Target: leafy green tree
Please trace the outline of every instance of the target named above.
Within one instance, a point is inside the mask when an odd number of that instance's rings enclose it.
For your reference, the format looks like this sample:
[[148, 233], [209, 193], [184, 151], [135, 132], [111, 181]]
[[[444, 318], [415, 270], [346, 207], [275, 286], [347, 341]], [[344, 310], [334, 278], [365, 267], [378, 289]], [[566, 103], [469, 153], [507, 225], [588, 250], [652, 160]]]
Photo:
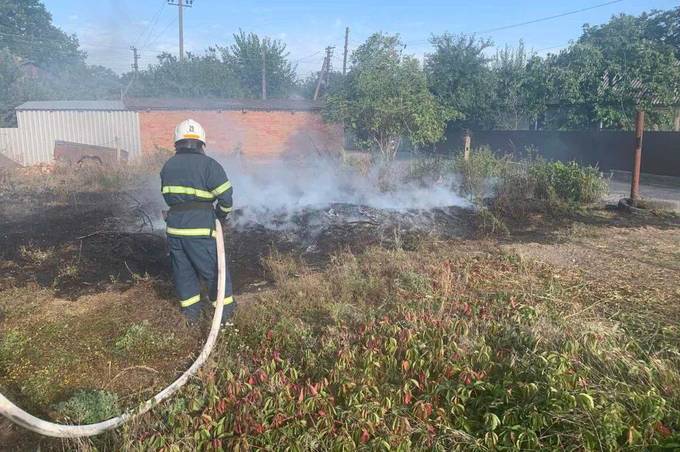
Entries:
[[649, 38], [652, 25], [648, 15], [639, 16], [619, 15], [613, 17], [608, 23], [598, 26], [585, 26], [583, 34], [578, 41], [556, 56], [551, 56], [547, 61], [552, 77], [554, 101], [560, 108], [550, 121], [558, 128], [586, 128], [601, 125], [607, 128], [633, 128], [635, 110], [644, 108], [648, 113], [648, 124], [653, 127], [662, 127], [669, 122], [669, 111], [663, 107], [674, 102], [680, 86], [680, 66], [673, 47], [659, 37], [653, 40]]
[[20, 103], [23, 97], [21, 92], [18, 88], [18, 83], [22, 76], [20, 68], [16, 61], [16, 57], [9, 52], [9, 49], [0, 49], [0, 112], [2, 112], [2, 116], [0, 116], [0, 127], [7, 127], [15, 124], [14, 111], [14, 107]]
[[656, 106], [671, 103], [680, 85], [680, 66], [670, 45], [660, 40], [653, 41], [646, 38], [650, 24], [646, 16], [637, 17], [626, 15], [614, 16], [607, 24], [593, 27], [587, 26], [577, 44], [593, 47], [600, 55], [602, 66], [598, 75], [604, 80], [597, 94], [600, 101], [596, 105], [595, 111], [596, 117], [608, 127], [633, 127], [633, 112], [639, 108], [647, 110], [651, 115], [653, 123], [662, 120], [657, 113]]
[[12, 126], [16, 124], [14, 110], [17, 105], [30, 100], [69, 99], [91, 99], [119, 96], [120, 85], [118, 76], [110, 70], [99, 66], [90, 66], [85, 63], [86, 54], [80, 50], [77, 38], [66, 34], [52, 24], [52, 18], [40, 1], [36, 0], [13, 1], [0, 0], [0, 41], [2, 45], [0, 52], [0, 120], [3, 126]]
[[209, 48], [205, 54], [201, 55], [187, 53], [184, 61], [180, 61], [176, 56], [166, 53], [159, 55], [157, 64], [151, 65], [145, 70], [140, 71], [139, 74], [129, 73], [123, 77], [124, 84], [129, 87], [127, 91], [128, 96], [171, 97], [243, 97], [245, 93], [241, 87], [238, 75], [233, 65], [223, 59], [221, 54], [214, 48]]
[[545, 59], [533, 54], [528, 60], [526, 66], [524, 80], [524, 115], [528, 118], [541, 126], [545, 126], [545, 117], [550, 104], [556, 97], [554, 78], [555, 74], [554, 67], [552, 63], [552, 55]]
[[66, 65], [84, 62], [85, 56], [84, 52], [80, 51], [77, 38], [72, 35], [68, 35], [52, 24], [52, 17], [39, 0], [0, 0], [0, 37], [4, 47], [8, 48], [13, 55], [41, 66]]
[[273, 40], [269, 38], [261, 38], [255, 33], [246, 33], [241, 30], [234, 37], [235, 43], [228, 48], [220, 47], [224, 61], [232, 66], [245, 93], [248, 97], [257, 98], [261, 96], [261, 88], [263, 57], [264, 56], [266, 70], [267, 92], [268, 97], [286, 97], [296, 85], [296, 77], [295, 68], [288, 59], [289, 56], [285, 44], [278, 40]]
[[495, 88], [493, 113], [495, 117], [494, 126], [501, 129], [519, 129], [521, 125], [532, 122], [535, 118], [528, 106], [530, 91], [535, 88], [529, 84], [528, 65], [529, 57], [521, 40], [516, 50], [508, 46], [497, 52], [491, 64]]
[[[328, 84], [322, 84], [319, 95], [319, 99], [323, 99], [335, 92], [342, 87], [345, 78], [340, 71], [331, 71], [328, 75]], [[305, 78], [299, 81], [297, 92], [306, 99], [313, 99], [316, 89], [320, 72], [320, 70], [309, 75]]]
[[344, 85], [339, 91], [328, 96], [325, 113], [329, 120], [341, 122], [355, 134], [364, 148], [377, 152], [387, 160], [393, 160], [404, 136], [413, 144], [418, 146], [436, 142], [441, 139], [449, 116], [437, 103], [435, 97], [429, 92], [426, 78], [417, 59], [403, 54], [403, 46], [398, 37], [378, 33], [373, 35], [353, 52], [351, 59], [351, 67]]
[[492, 109], [494, 94], [494, 80], [493, 73], [489, 65], [490, 60], [483, 52], [493, 44], [490, 40], [480, 39], [473, 36], [445, 34], [438, 36], [433, 36], [430, 41], [434, 48], [433, 53], [426, 55], [425, 66], [429, 87], [440, 103], [450, 111], [451, 115], [456, 117], [458, 126], [471, 128], [490, 127], [492, 120]]
[[680, 6], [673, 9], [663, 11], [655, 10], [648, 14], [644, 14], [643, 18], [647, 23], [645, 30], [645, 37], [650, 40], [663, 43], [674, 49], [676, 57], [680, 59]]

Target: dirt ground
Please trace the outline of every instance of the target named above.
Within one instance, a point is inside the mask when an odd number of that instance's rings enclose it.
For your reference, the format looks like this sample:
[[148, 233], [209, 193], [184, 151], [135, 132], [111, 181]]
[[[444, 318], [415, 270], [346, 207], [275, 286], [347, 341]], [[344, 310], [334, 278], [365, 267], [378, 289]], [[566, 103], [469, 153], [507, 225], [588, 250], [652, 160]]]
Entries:
[[[199, 349], [205, 331], [187, 329], [176, 305], [170, 278], [170, 270], [163, 233], [153, 228], [154, 206], [139, 202], [139, 193], [76, 193], [66, 199], [49, 194], [0, 195], [0, 330], [3, 336], [16, 338], [16, 350], [0, 352], [0, 390], [33, 412], [45, 416], [54, 416], [53, 407], [80, 389], [103, 389], [117, 393], [123, 406], [128, 407], [164, 386], [189, 364]], [[530, 227], [510, 226], [509, 236], [480, 236], [471, 225], [473, 213], [456, 207], [427, 213], [428, 222], [415, 222], [425, 213], [398, 214], [355, 206], [337, 205], [300, 213], [293, 221], [296, 227], [273, 230], [261, 225], [227, 230], [230, 267], [236, 292], [244, 301], [271, 283], [261, 259], [273, 251], [293, 255], [313, 265], [323, 266], [335, 252], [348, 249], [358, 253], [370, 245], [407, 248], [434, 236], [452, 239], [467, 253], [490, 248], [582, 273], [590, 280], [619, 281], [621, 288], [642, 297], [652, 294], [667, 306], [667, 316], [680, 318], [680, 216], [657, 213], [637, 217], [600, 206], [570, 218], [548, 219], [538, 216]], [[0, 420], [0, 444], [11, 451], [36, 439]], [[143, 331], [149, 347], [122, 347], [135, 331]]]

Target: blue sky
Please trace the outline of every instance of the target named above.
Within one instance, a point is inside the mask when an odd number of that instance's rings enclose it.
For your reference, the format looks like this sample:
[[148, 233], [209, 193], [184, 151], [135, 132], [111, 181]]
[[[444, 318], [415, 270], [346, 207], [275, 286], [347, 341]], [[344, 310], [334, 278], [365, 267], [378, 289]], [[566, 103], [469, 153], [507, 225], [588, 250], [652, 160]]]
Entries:
[[[527, 46], [541, 54], [557, 51], [579, 36], [583, 23], [598, 24], [605, 22], [615, 13], [637, 14], [652, 9], [667, 9], [680, 5], [679, 0], [626, 0], [571, 15], [499, 31], [483, 32], [488, 30], [603, 4], [608, 0], [425, 0], [417, 1], [318, 0], [256, 1], [234, 0], [194, 0], [192, 8], [185, 9], [185, 50], [198, 52], [213, 44], [227, 45], [233, 42], [232, 34], [240, 28], [283, 40], [287, 44], [291, 59], [297, 63], [299, 74], [305, 75], [321, 66], [324, 48], [328, 45], [336, 46], [333, 66], [341, 67], [345, 26], [350, 27], [350, 51], [375, 31], [399, 33], [411, 53], [421, 56], [428, 50], [427, 38], [433, 33], [449, 32], [462, 33], [484, 32], [479, 35], [491, 38], [497, 46], [514, 45], [522, 38]], [[166, 0], [44, 0], [46, 7], [53, 15], [55, 24], [67, 32], [77, 34], [83, 47], [88, 53], [90, 63], [103, 65], [120, 72], [129, 70], [132, 58], [131, 44], [140, 48], [142, 66], [155, 61], [155, 56], [163, 50], [177, 54], [177, 7], [169, 5]]]

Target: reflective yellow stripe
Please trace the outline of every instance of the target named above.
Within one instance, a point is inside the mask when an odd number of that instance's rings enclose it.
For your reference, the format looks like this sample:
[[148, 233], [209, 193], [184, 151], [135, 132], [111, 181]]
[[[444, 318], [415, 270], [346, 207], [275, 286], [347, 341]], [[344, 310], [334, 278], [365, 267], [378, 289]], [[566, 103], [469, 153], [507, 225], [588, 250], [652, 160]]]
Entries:
[[216, 196], [218, 196], [225, 192], [230, 188], [232, 187], [232, 185], [230, 181], [228, 181], [223, 184], [212, 190], [212, 194]]
[[[233, 303], [234, 300], [233, 297], [234, 296], [224, 297], [224, 305], [227, 305]], [[212, 301], [213, 306], [216, 306], [216, 301]]]
[[223, 212], [228, 213], [232, 212], [232, 207], [224, 207], [220, 205], [219, 204], [219, 209]]
[[188, 307], [199, 302], [200, 300], [200, 295], [196, 295], [185, 300], [181, 300], [180, 303], [181, 307], [184, 308]]
[[216, 231], [212, 230], [208, 228], [179, 228], [167, 227], [166, 231], [168, 235], [187, 236], [195, 236], [216, 237]]
[[191, 133], [187, 133], [183, 135], [183, 138], [188, 139], [200, 139], [200, 135], [198, 134]]
[[207, 191], [196, 189], [192, 187], [180, 186], [162, 186], [162, 194], [180, 194], [191, 195], [202, 198], [210, 199], [214, 199], [213, 194]]

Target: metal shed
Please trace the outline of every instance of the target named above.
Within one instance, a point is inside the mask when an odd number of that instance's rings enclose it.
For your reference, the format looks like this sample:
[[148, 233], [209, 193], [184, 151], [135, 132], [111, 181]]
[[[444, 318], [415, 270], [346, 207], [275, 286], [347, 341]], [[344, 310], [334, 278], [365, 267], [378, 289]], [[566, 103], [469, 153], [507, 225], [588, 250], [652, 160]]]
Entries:
[[52, 161], [55, 140], [110, 147], [119, 147], [127, 151], [132, 159], [140, 153], [140, 133], [138, 113], [127, 110], [122, 101], [39, 101], [37, 102], [26, 102], [16, 108], [18, 129], [0, 129], [0, 135], [4, 135], [4, 153], [24, 165], [29, 165]]

